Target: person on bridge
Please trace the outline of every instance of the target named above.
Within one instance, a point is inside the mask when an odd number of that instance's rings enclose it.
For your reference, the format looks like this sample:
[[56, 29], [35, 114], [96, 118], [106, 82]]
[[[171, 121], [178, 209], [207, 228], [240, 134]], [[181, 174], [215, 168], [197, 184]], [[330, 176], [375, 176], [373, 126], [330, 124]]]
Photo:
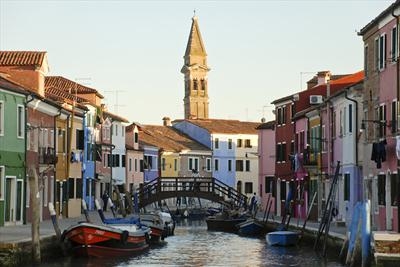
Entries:
[[255, 210], [256, 202], [256, 194], [255, 191], [250, 201], [249, 208], [250, 213], [253, 213], [253, 210]]

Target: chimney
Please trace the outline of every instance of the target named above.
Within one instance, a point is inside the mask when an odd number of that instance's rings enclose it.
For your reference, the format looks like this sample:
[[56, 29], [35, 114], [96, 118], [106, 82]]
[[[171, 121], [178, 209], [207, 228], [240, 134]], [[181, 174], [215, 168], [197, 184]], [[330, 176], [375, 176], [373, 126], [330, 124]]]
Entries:
[[321, 71], [317, 73], [317, 85], [326, 84], [328, 80], [330, 80], [331, 73], [329, 72], [331, 71]]
[[162, 118], [163, 122], [163, 126], [172, 126], [171, 121], [172, 120], [168, 117], [164, 117]]

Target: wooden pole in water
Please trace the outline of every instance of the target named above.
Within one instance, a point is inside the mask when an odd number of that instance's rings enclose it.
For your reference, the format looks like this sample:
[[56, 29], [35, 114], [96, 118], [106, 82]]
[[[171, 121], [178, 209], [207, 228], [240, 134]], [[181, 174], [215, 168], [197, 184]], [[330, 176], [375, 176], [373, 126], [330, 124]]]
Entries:
[[32, 222], [31, 226], [32, 244], [32, 261], [35, 265], [41, 262], [40, 243], [40, 206], [39, 202], [38, 181], [38, 176], [35, 167], [31, 166], [29, 168], [29, 179], [30, 195], [32, 210]]

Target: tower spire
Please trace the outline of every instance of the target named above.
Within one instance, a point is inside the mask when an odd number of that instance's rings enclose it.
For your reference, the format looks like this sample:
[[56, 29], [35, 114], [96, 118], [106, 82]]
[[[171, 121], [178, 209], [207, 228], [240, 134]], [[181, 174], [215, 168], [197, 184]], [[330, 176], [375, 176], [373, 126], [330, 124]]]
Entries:
[[184, 57], [184, 65], [181, 70], [185, 78], [185, 88], [184, 107], [185, 119], [202, 119], [210, 117], [208, 108], [209, 104], [208, 92], [207, 73], [210, 69], [207, 65], [207, 55], [200, 31], [197, 18], [194, 11], [194, 15], [192, 18], [192, 23]]

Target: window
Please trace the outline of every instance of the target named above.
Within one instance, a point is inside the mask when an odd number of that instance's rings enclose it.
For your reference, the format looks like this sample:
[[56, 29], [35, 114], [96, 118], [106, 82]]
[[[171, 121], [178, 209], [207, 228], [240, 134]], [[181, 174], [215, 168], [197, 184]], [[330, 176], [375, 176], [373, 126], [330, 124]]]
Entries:
[[[379, 107], [379, 112], [378, 117], [379, 115], [379, 120], [382, 122], [386, 122], [386, 105], [384, 104]], [[386, 123], [378, 123], [379, 131], [379, 137], [383, 137], [386, 136]]]
[[295, 114], [295, 108], [294, 103], [292, 103], [290, 109], [291, 107], [291, 119], [293, 119]]
[[138, 167], [137, 163], [138, 163], [137, 159], [134, 159], [134, 171], [137, 172], [138, 171]]
[[211, 171], [211, 158], [207, 158], [206, 161], [206, 169], [207, 171]]
[[228, 171], [231, 172], [232, 170], [232, 160], [228, 160]]
[[246, 172], [250, 172], [250, 160], [246, 160], [246, 167], [245, 165], [246, 169], [245, 168]]
[[381, 205], [386, 205], [385, 196], [386, 198], [386, 192], [385, 188], [386, 184], [386, 179], [385, 175], [380, 174], [379, 176], [378, 174], [378, 204]]
[[134, 135], [134, 143], [138, 143], [138, 132], [135, 132]]
[[113, 159], [113, 167], [120, 167], [120, 155], [118, 154], [114, 154], [112, 155]]
[[242, 139], [237, 139], [237, 147], [242, 147]]
[[251, 144], [251, 140], [250, 139], [246, 139], [245, 142], [245, 147], [247, 148], [251, 148], [252, 147]]
[[4, 200], [4, 185], [5, 173], [4, 166], [0, 166], [0, 200]]
[[75, 179], [73, 178], [69, 178], [68, 181], [68, 193], [69, 199], [71, 199], [75, 198]]
[[378, 58], [379, 64], [379, 70], [383, 70], [385, 67], [386, 61], [385, 63], [386, 57], [386, 34], [382, 34], [379, 38], [379, 55], [378, 53], [379, 60]]
[[199, 171], [199, 158], [195, 157], [189, 157], [188, 160], [189, 171], [193, 171], [193, 170], [197, 172]]
[[397, 26], [396, 26], [392, 28], [391, 39], [391, 58], [392, 62], [393, 62], [397, 61], [398, 55], [398, 40], [397, 36], [398, 34]]
[[214, 161], [214, 170], [217, 171], [219, 170], [219, 161], [220, 160], [216, 159]]
[[84, 130], [77, 129], [76, 132], [76, 149], [80, 150], [84, 150]]
[[104, 167], [108, 166], [107, 162], [108, 164], [108, 158], [107, 157], [108, 155], [107, 154], [103, 154], [103, 167]]
[[126, 155], [122, 154], [121, 157], [121, 167], [125, 168], [126, 166]]
[[277, 124], [280, 125], [285, 124], [286, 122], [286, 107], [284, 106], [277, 108]]
[[0, 136], [4, 135], [4, 102], [2, 101], [0, 101]]
[[206, 89], [205, 80], [203, 79], [201, 79], [201, 90], [205, 90]]
[[393, 101], [391, 107], [391, 132], [394, 133], [396, 132], [397, 124], [397, 113], [396, 115], [397, 107], [397, 102], [395, 101]]
[[351, 174], [347, 173], [344, 176], [344, 201], [349, 201], [350, 199], [350, 175]]
[[244, 172], [243, 171], [244, 168], [243, 167], [243, 160], [236, 160], [236, 171]]
[[178, 169], [178, 159], [174, 159], [174, 171], [177, 171]]
[[245, 192], [246, 194], [250, 194], [253, 193], [253, 183], [251, 182], [245, 182]]
[[132, 160], [133, 159], [129, 158], [129, 167], [128, 165], [129, 171], [132, 171]]
[[393, 173], [390, 175], [391, 185], [391, 205], [393, 206], [397, 206], [398, 187], [398, 184], [397, 173]]
[[215, 138], [214, 143], [214, 147], [215, 149], [219, 149], [219, 138]]
[[124, 138], [125, 134], [125, 126], [121, 126], [122, 131], [122, 135]]
[[280, 191], [280, 195], [281, 201], [285, 201], [286, 199], [286, 181], [281, 181], [280, 185], [281, 185]]
[[24, 138], [24, 128], [25, 124], [24, 117], [24, 106], [20, 105], [18, 105], [17, 110], [17, 137], [20, 138]]
[[379, 70], [379, 38], [376, 38], [374, 44], [374, 53], [375, 69], [378, 70]]
[[332, 137], [335, 138], [336, 136], [336, 111], [334, 111], [332, 115]]
[[166, 160], [167, 159], [163, 158], [161, 160], [161, 166], [163, 171], [167, 170], [166, 169], [165, 164], [166, 166]]
[[198, 90], [198, 81], [199, 80], [195, 79], [193, 81], [193, 90]]
[[299, 142], [300, 146], [300, 150], [298, 151], [303, 151], [305, 148], [305, 133], [306, 132], [302, 131], [300, 133], [300, 140]]
[[145, 155], [144, 158], [144, 169], [151, 170], [153, 165], [153, 158], [154, 157]]
[[353, 123], [353, 115], [352, 104], [349, 104], [348, 108], [349, 108], [348, 114], [349, 122], [349, 133], [352, 133]]
[[346, 118], [347, 114], [347, 109], [348, 108], [344, 107], [343, 114], [343, 134], [344, 136], [347, 132], [347, 118], [346, 120], [347, 116]]
[[83, 192], [82, 187], [82, 179], [76, 179], [76, 198], [81, 199], [82, 197]]
[[144, 170], [144, 160], [142, 159], [140, 159], [140, 172], [143, 172]]
[[286, 160], [286, 143], [278, 143], [276, 146], [276, 161], [279, 162], [285, 162]]
[[265, 179], [265, 193], [274, 193], [274, 177], [270, 177], [266, 176]]
[[228, 139], [228, 149], [232, 149], [232, 139]]

